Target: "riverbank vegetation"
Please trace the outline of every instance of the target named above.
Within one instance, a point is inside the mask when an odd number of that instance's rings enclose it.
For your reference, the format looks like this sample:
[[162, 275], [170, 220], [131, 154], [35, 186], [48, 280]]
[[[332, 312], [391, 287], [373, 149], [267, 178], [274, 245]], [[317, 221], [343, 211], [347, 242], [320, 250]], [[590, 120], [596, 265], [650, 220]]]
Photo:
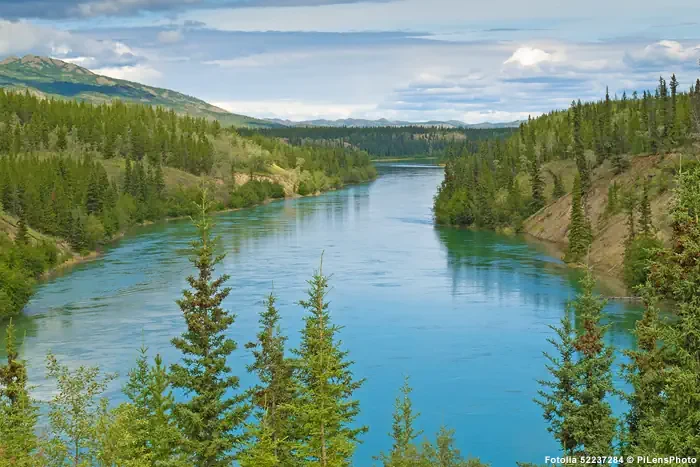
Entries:
[[[600, 269], [627, 277], [630, 288], [644, 282], [644, 277], [632, 277], [631, 272], [644, 256], [643, 249], [658, 242], [668, 242], [671, 234], [669, 213], [675, 177], [681, 169], [695, 163], [699, 152], [697, 145], [700, 123], [700, 79], [686, 92], [681, 92], [678, 81], [673, 75], [668, 83], [662, 77], [656, 91], [611, 98], [609, 94], [596, 103], [573, 102], [568, 110], [552, 112], [522, 124], [518, 132], [509, 138], [482, 141], [476, 149], [455, 144], [446, 151], [445, 178], [434, 200], [434, 220], [440, 224], [525, 232], [541, 239], [563, 244], [566, 260], [575, 263], [586, 262]], [[645, 216], [653, 229], [639, 233], [633, 225]], [[626, 246], [633, 250], [625, 254]]]
[[[65, 100], [47, 100], [28, 94], [0, 91], [0, 241], [9, 245], [14, 238], [16, 245], [3, 249], [0, 257], [0, 319], [17, 314], [26, 304], [33, 281], [45, 271], [74, 256], [96, 250], [134, 225], [166, 218], [192, 215], [202, 185], [209, 186], [214, 196], [214, 208], [220, 210], [253, 206], [273, 199], [312, 194], [376, 178], [376, 172], [367, 153], [350, 148], [308, 144], [295, 146], [281, 140], [258, 135], [243, 138], [232, 129], [223, 129], [218, 122], [178, 114], [160, 108], [116, 102], [112, 104], [92, 105]], [[23, 242], [20, 227], [32, 233]]]

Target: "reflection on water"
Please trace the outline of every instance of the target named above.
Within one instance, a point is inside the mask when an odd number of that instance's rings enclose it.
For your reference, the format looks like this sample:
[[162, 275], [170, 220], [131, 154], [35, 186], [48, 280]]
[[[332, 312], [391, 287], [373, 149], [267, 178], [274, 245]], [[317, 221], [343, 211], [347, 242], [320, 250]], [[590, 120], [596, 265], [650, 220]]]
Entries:
[[[356, 466], [370, 466], [372, 456], [389, 447], [388, 436], [394, 397], [405, 373], [412, 376], [416, 408], [421, 411], [420, 428], [431, 434], [444, 422], [456, 428], [460, 448], [498, 466], [515, 464], [515, 460], [537, 462], [557, 450], [532, 399], [537, 391], [536, 379], [546, 377], [542, 355], [550, 329], [562, 317], [564, 302], [574, 296], [576, 275], [538, 246], [488, 232], [434, 228], [430, 207], [443, 170], [434, 167], [387, 165], [381, 167], [382, 177], [375, 182], [311, 198], [281, 201], [249, 210], [224, 213], [216, 218], [221, 251], [228, 254], [219, 272], [229, 274], [232, 291], [224, 305], [238, 315], [230, 335], [241, 344], [254, 338], [262, 298], [274, 287], [291, 345], [297, 344], [302, 312], [297, 303], [304, 295], [306, 283], [324, 251], [324, 270], [332, 274], [331, 309], [337, 324], [344, 326], [341, 339], [355, 361], [355, 374], [368, 380], [358, 394], [363, 408], [360, 422], [372, 427], [356, 457]], [[179, 358], [169, 342], [185, 328], [175, 301], [185, 286], [185, 275], [193, 272], [186, 255], [194, 230], [185, 220], [144, 227], [110, 248], [101, 259], [75, 267], [71, 273], [42, 284], [18, 325], [24, 338], [20, 352], [28, 360], [31, 383], [38, 385], [35, 396], [46, 400], [52, 388], [44, 379], [44, 357], [50, 349], [66, 364], [99, 364], [107, 371], [121, 374], [109, 395], [116, 401], [142, 341], [170, 363]], [[622, 349], [634, 344], [630, 332], [639, 310], [612, 303], [605, 309], [611, 326], [610, 341]], [[245, 387], [254, 382], [243, 370], [251, 358], [241, 346], [229, 362]]]

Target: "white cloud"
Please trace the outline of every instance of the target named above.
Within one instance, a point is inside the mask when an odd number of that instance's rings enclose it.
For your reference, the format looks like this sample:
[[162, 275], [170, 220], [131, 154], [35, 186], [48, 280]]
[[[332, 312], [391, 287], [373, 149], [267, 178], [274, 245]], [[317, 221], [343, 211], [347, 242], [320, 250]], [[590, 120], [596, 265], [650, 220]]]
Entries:
[[108, 67], [91, 69], [94, 73], [114, 78], [137, 82], [144, 84], [157, 85], [162, 75], [162, 73], [148, 65], [138, 64], [140, 65], [113, 67]]
[[215, 65], [224, 68], [253, 68], [273, 66], [277, 66], [288, 63], [296, 62], [313, 57], [317, 57], [318, 54], [313, 54], [309, 52], [288, 52], [284, 53], [266, 53], [256, 54], [230, 59], [223, 59], [204, 61], [203, 64], [208, 65]]
[[625, 57], [626, 63], [631, 66], [644, 66], [660, 68], [669, 65], [674, 65], [686, 63], [693, 66], [700, 55], [700, 45], [684, 45], [678, 41], [668, 40], [663, 40], [658, 42], [648, 45], [642, 49], [630, 52]]
[[162, 31], [158, 33], [157, 38], [159, 42], [165, 44], [169, 44], [181, 42], [184, 38], [182, 31], [178, 30], [165, 30], [167, 31]]
[[504, 62], [504, 64], [516, 64], [525, 67], [534, 67], [544, 62], [550, 62], [554, 60], [551, 54], [541, 49], [526, 47], [522, 47], [517, 49], [509, 59]]

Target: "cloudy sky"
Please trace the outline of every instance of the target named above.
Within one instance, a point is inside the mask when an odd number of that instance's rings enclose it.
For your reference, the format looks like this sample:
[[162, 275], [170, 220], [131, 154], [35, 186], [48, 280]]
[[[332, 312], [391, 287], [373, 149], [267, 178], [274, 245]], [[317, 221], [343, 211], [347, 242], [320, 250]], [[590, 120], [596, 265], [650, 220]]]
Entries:
[[589, 0], [581, 2], [554, 0], [365, 0], [0, 0], [0, 56], [34, 53], [68, 60], [102, 74], [182, 91], [241, 114], [297, 120], [313, 118], [384, 118], [416, 121], [457, 119], [469, 122], [508, 121], [566, 106], [575, 98], [596, 99], [604, 95], [606, 85], [615, 93], [652, 88], [659, 75], [676, 73], [684, 89], [700, 75], [700, 0]]

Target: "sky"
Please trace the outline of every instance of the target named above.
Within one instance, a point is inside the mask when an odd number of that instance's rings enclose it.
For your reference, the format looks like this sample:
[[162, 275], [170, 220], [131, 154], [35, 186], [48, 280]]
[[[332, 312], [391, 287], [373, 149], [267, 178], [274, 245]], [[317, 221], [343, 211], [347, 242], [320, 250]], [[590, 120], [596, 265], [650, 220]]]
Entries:
[[365, 0], [0, 0], [0, 57], [32, 53], [67, 60], [101, 74], [181, 91], [234, 112], [259, 117], [297, 120], [359, 118], [417, 121], [454, 119], [469, 123], [513, 121], [568, 106], [573, 99], [590, 100], [603, 98], [607, 85], [612, 94], [653, 89], [660, 75], [676, 74], [684, 89], [700, 76], [700, 1], [598, 0], [579, 2], [556, 0]]

